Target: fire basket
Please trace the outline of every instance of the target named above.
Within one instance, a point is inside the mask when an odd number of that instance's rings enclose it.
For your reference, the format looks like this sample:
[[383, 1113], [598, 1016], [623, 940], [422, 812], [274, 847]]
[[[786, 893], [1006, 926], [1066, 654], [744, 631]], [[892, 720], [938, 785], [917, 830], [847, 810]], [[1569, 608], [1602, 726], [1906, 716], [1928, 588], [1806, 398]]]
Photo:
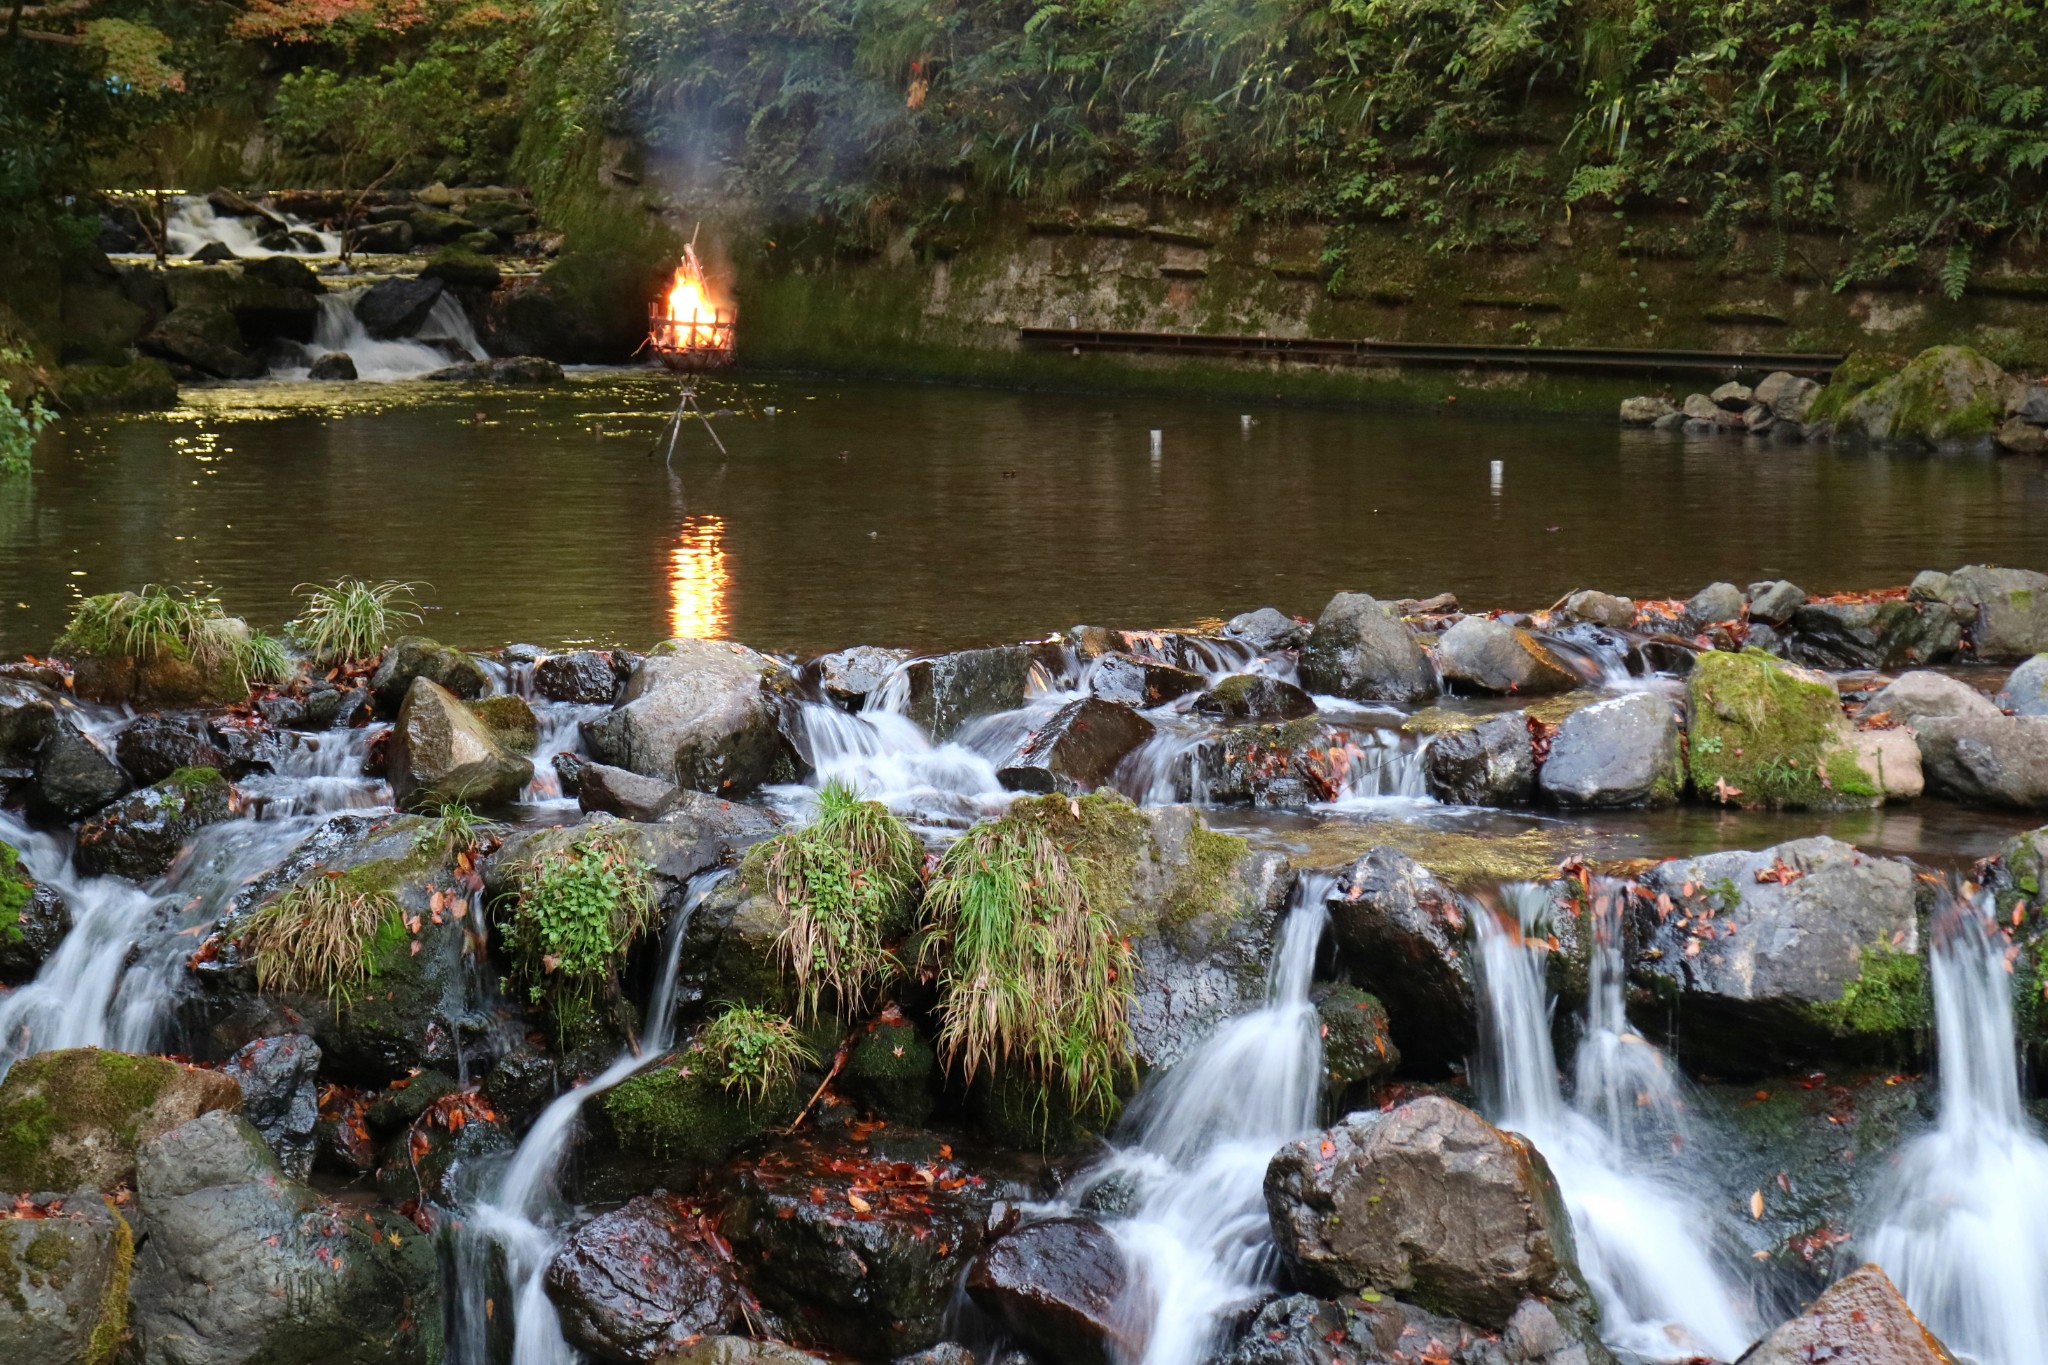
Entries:
[[734, 360], [734, 313], [716, 307], [711, 300], [694, 244], [687, 244], [667, 294], [650, 304], [648, 345], [667, 369], [685, 374], [730, 367]]

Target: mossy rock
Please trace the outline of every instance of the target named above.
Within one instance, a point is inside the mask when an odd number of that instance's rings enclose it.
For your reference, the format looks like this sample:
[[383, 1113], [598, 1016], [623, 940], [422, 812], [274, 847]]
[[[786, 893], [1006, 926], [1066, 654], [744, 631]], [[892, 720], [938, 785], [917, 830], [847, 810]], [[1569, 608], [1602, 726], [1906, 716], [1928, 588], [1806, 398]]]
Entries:
[[875, 1020], [849, 1054], [841, 1084], [870, 1113], [894, 1123], [921, 1126], [928, 1120], [934, 1106], [935, 1079], [938, 1071], [935, 1051], [913, 1025], [899, 1015]]
[[[452, 287], [488, 291], [497, 288], [503, 277], [497, 262], [482, 254], [465, 238], [465, 245], [450, 245], [436, 252], [421, 271], [421, 278], [441, 280]], [[494, 243], [493, 239], [486, 236], [481, 240]]]
[[756, 1103], [725, 1087], [719, 1076], [719, 1065], [694, 1041], [607, 1092], [599, 1103], [620, 1149], [696, 1173], [728, 1160], [740, 1148], [769, 1129], [787, 1125], [801, 1109], [810, 1089], [801, 1083], [778, 1086]]
[[113, 1201], [82, 1191], [64, 1195], [25, 1195], [29, 1206], [15, 1205], [15, 1217], [0, 1217], [0, 1338], [24, 1361], [63, 1362], [67, 1365], [110, 1365], [126, 1337], [129, 1287], [134, 1253], [133, 1231]]
[[108, 1192], [133, 1181], [136, 1152], [141, 1144], [203, 1113], [218, 1110], [239, 1112], [243, 1100], [238, 1084], [225, 1074], [182, 1065], [162, 1058], [83, 1048], [38, 1053], [15, 1063], [0, 1086], [0, 1190], [25, 1191], [92, 1189]]
[[69, 905], [55, 887], [36, 881], [21, 863], [16, 847], [0, 840], [0, 982], [19, 984], [31, 980], [70, 930], [72, 921]]
[[977, 1081], [970, 1095], [970, 1109], [979, 1126], [1003, 1148], [1051, 1153], [1075, 1150], [1100, 1140], [1113, 1130], [1133, 1086], [1127, 1075], [1119, 1078], [1119, 1096], [1108, 1106], [1089, 1104], [1076, 1107], [1060, 1084], [1049, 1084], [1013, 1070], [1001, 1070], [993, 1077]]
[[178, 402], [178, 385], [167, 367], [158, 359], [141, 357], [120, 365], [84, 363], [63, 366], [57, 373], [54, 384], [56, 403], [71, 414], [110, 411], [149, 411], [173, 408]]
[[235, 810], [232, 787], [217, 769], [206, 767], [179, 768], [161, 782], [131, 794], [79, 827], [75, 859], [82, 870], [94, 875], [115, 875], [144, 882], [167, 871], [187, 844], [202, 828], [228, 820]]
[[1881, 804], [1884, 793], [1859, 764], [1853, 738], [1836, 689], [1825, 677], [1784, 663], [1755, 649], [1739, 653], [1711, 652], [1700, 655], [1688, 683], [1690, 718], [1688, 763], [1692, 785], [1704, 799], [1778, 809], [1859, 809]]
[[1940, 446], [1947, 443], [1987, 441], [2005, 416], [2006, 399], [2013, 381], [1994, 363], [1968, 347], [1940, 346], [1923, 352], [1896, 374], [1842, 404], [1835, 418], [1839, 431], [1860, 434], [1874, 441]]
[[1808, 412], [1807, 421], [1811, 423], [1836, 419], [1853, 399], [1896, 374], [1905, 366], [1906, 357], [1879, 352], [1859, 350], [1851, 352], [1833, 372]]
[[539, 734], [538, 720], [530, 704], [520, 697], [512, 694], [499, 694], [464, 703], [466, 707], [483, 725], [500, 747], [514, 754], [531, 755], [538, 746]]
[[1923, 959], [1918, 953], [1895, 951], [1887, 944], [1875, 943], [1862, 950], [1860, 974], [1846, 984], [1839, 1000], [1813, 1007], [1815, 1022], [1844, 1041], [1883, 1040], [1903, 1041], [1927, 1032], [1932, 1026], [1932, 995]]
[[1246, 913], [1252, 901], [1237, 874], [1250, 850], [1243, 838], [1210, 830], [1194, 808], [1182, 806], [1141, 809], [1117, 794], [1100, 792], [1076, 798], [1055, 794], [1018, 800], [1002, 818], [1036, 825], [1053, 838], [1069, 858], [1095, 906], [1113, 915], [1126, 934], [1156, 934], [1195, 941], [1206, 940]]
[[1313, 997], [1323, 1036], [1322, 1117], [1331, 1123], [1365, 1102], [1372, 1084], [1399, 1069], [1400, 1054], [1392, 1040], [1387, 1012], [1377, 997], [1348, 983], [1319, 986]]

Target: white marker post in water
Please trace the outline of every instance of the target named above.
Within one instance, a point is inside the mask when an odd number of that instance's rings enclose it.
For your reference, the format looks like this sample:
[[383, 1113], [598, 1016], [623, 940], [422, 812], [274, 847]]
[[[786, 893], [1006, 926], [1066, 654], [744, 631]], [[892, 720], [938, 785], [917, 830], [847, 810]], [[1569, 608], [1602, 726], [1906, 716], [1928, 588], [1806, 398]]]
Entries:
[[1150, 455], [1155, 460], [1161, 457], [1163, 450], [1163, 434], [1161, 430], [1155, 429], [1150, 431]]
[[1502, 492], [1504, 477], [1504, 460], [1492, 460], [1490, 464], [1490, 489], [1493, 495], [1497, 496]]

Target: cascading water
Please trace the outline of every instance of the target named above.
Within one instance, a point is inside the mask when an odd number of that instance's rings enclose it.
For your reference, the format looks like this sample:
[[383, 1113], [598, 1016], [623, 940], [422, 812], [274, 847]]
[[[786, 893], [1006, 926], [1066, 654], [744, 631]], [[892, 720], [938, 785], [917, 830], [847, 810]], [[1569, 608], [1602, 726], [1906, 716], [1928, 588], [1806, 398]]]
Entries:
[[477, 361], [488, 357], [460, 304], [446, 293], [437, 299], [415, 337], [383, 340], [372, 337], [354, 311], [354, 291], [322, 294], [313, 340], [304, 347], [306, 364], [289, 365], [273, 372], [276, 378], [304, 378], [312, 361], [336, 352], [349, 354], [360, 380], [389, 381], [413, 378], [453, 365], [462, 357]]
[[1940, 1110], [1937, 1125], [1907, 1147], [1881, 1203], [1883, 1220], [1862, 1247], [1868, 1258], [1882, 1265], [1913, 1309], [1954, 1353], [1986, 1365], [2048, 1365], [2048, 1148], [2023, 1111], [2006, 942], [1992, 926], [1987, 898], [1955, 897], [1937, 918], [1931, 962], [1938, 1045]]
[[1526, 1136], [1545, 1156], [1572, 1218], [1582, 1269], [1600, 1307], [1603, 1337], [1615, 1348], [1646, 1360], [1735, 1359], [1757, 1335], [1757, 1328], [1711, 1249], [1714, 1217], [1672, 1179], [1653, 1172], [1659, 1145], [1668, 1166], [1671, 1135], [1683, 1129], [1674, 1080], [1661, 1053], [1628, 1029], [1623, 1009], [1618, 905], [1612, 897], [1597, 896], [1587, 1040], [1580, 1049], [1576, 1106], [1565, 1103], [1550, 1034], [1550, 1006], [1537, 931], [1549, 909], [1549, 892], [1523, 885], [1502, 892], [1521, 922], [1506, 922], [1487, 911], [1475, 914], [1484, 1021], [1479, 1085], [1483, 1106], [1495, 1124]]
[[817, 786], [834, 780], [849, 785], [864, 798], [877, 800], [919, 826], [962, 826], [999, 811], [1014, 797], [1002, 787], [992, 759], [960, 742], [934, 744], [917, 724], [895, 710], [871, 705], [856, 716], [825, 702], [806, 701], [799, 704], [792, 733], [801, 757], [815, 770]]
[[318, 250], [302, 249], [299, 244], [282, 251], [261, 246], [258, 239], [278, 230], [275, 223], [265, 219], [237, 217], [218, 213], [205, 198], [188, 197], [180, 200], [165, 228], [169, 255], [187, 256], [213, 242], [225, 246], [240, 258], [259, 258], [290, 254], [332, 256], [340, 254], [340, 235], [322, 230], [312, 224], [284, 215], [286, 230], [318, 242]]
[[1142, 1092], [1130, 1109], [1123, 1131], [1130, 1139], [1091, 1173], [1082, 1191], [1110, 1184], [1128, 1185], [1133, 1195], [1130, 1215], [1109, 1223], [1136, 1272], [1130, 1277], [1142, 1298], [1124, 1305], [1132, 1340], [1145, 1342], [1143, 1365], [1184, 1365], [1209, 1358], [1224, 1336], [1226, 1315], [1270, 1289], [1277, 1264], [1264, 1194], [1264, 1174], [1275, 1151], [1314, 1127], [1322, 1054], [1319, 1019], [1308, 995], [1335, 879], [1311, 872], [1299, 878], [1272, 962], [1265, 1007], [1231, 1020]]
[[563, 1337], [557, 1312], [544, 1291], [545, 1270], [560, 1244], [559, 1224], [565, 1212], [556, 1184], [584, 1105], [632, 1076], [672, 1044], [681, 947], [689, 921], [704, 896], [730, 872], [719, 868], [690, 882], [683, 905], [671, 918], [664, 937], [663, 968], [645, 1016], [646, 1025], [639, 1047], [627, 1047], [598, 1077], [557, 1097], [532, 1125], [489, 1196], [464, 1211], [454, 1234], [456, 1292], [448, 1350], [452, 1365], [489, 1365], [492, 1312], [487, 1305], [495, 1261], [502, 1257], [503, 1279], [512, 1293], [513, 1365], [572, 1365], [579, 1358]]

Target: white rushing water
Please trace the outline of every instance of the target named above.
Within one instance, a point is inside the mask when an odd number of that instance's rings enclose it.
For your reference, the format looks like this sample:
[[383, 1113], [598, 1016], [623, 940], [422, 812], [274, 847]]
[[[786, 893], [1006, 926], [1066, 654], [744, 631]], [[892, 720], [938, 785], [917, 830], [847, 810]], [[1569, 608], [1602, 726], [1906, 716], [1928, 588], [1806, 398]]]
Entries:
[[1882, 1265], [1912, 1308], [1955, 1354], [1987, 1365], [2048, 1365], [2048, 1147], [2023, 1111], [2006, 941], [1992, 926], [1987, 903], [1956, 899], [1937, 920], [1931, 962], [1938, 1046], [1940, 1112], [1936, 1127], [1907, 1146], [1883, 1199], [1882, 1221], [1862, 1246], [1868, 1258]]
[[261, 258], [276, 255], [301, 255], [338, 256], [342, 244], [339, 235], [287, 215], [281, 215], [288, 231], [307, 234], [318, 242], [318, 251], [295, 247], [282, 251], [260, 246], [259, 239], [277, 230], [277, 224], [264, 218], [222, 215], [204, 197], [183, 197], [178, 202], [166, 226], [167, 245], [171, 256], [188, 256], [207, 245], [219, 242], [241, 258]]
[[320, 297], [314, 339], [303, 347], [307, 364], [291, 365], [273, 371], [276, 378], [305, 378], [311, 362], [329, 354], [346, 353], [355, 364], [359, 380], [386, 382], [414, 378], [467, 360], [483, 360], [488, 357], [466, 313], [454, 296], [444, 293], [436, 300], [415, 337], [383, 340], [372, 337], [354, 312], [355, 290], [329, 292]]
[[1482, 908], [1475, 915], [1484, 1016], [1481, 1063], [1476, 1076], [1489, 1120], [1529, 1139], [1547, 1159], [1571, 1216], [1582, 1269], [1599, 1305], [1603, 1338], [1613, 1347], [1646, 1360], [1736, 1359], [1759, 1332], [1713, 1250], [1715, 1217], [1655, 1163], [1659, 1145], [1670, 1156], [1669, 1136], [1684, 1126], [1669, 1065], [1653, 1046], [1629, 1030], [1623, 1010], [1617, 906], [1604, 897], [1595, 937], [1586, 1041], [1580, 1049], [1576, 1105], [1563, 1097], [1550, 1031], [1551, 1015], [1539, 926], [1548, 909], [1548, 889], [1516, 886], [1503, 894], [1522, 922], [1509, 924]]
[[1322, 1057], [1320, 1021], [1308, 995], [1334, 878], [1306, 872], [1298, 881], [1271, 965], [1266, 1006], [1228, 1021], [1180, 1062], [1152, 1081], [1130, 1107], [1117, 1148], [1084, 1182], [1084, 1190], [1109, 1184], [1127, 1185], [1132, 1192], [1131, 1213], [1109, 1223], [1132, 1267], [1133, 1299], [1124, 1305], [1130, 1340], [1144, 1342], [1143, 1365], [1183, 1365], [1208, 1359], [1223, 1342], [1229, 1315], [1273, 1288], [1277, 1263], [1264, 1193], [1265, 1172], [1276, 1150], [1314, 1128]]

